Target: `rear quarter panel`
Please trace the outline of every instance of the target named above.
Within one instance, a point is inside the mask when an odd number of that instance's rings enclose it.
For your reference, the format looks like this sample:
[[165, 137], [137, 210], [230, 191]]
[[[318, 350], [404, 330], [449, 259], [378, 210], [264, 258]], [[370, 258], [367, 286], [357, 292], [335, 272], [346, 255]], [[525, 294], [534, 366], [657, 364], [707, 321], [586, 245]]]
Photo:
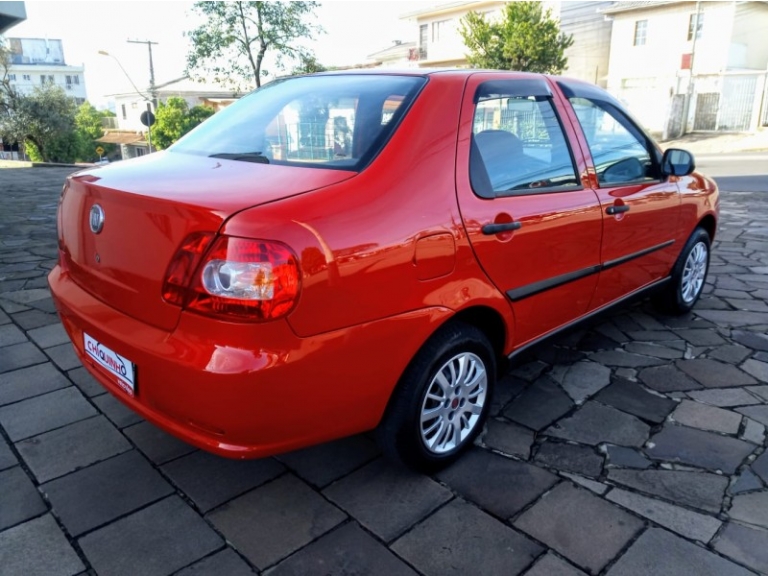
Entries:
[[433, 74], [385, 148], [369, 167], [353, 178], [325, 189], [244, 211], [226, 222], [222, 232], [230, 235], [274, 239], [287, 243], [298, 254], [303, 274], [300, 301], [287, 320], [298, 335], [305, 337], [430, 307], [445, 309], [445, 317], [471, 304], [493, 307], [511, 324], [511, 311], [506, 301], [490, 283], [477, 265], [465, 234], [457, 204], [455, 188], [456, 141], [464, 79], [461, 75]]

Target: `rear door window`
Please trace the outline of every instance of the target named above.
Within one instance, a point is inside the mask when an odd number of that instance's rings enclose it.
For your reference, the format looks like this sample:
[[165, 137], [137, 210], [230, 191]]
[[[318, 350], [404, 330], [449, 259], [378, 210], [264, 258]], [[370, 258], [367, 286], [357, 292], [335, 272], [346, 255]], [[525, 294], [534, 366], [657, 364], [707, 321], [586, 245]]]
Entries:
[[473, 127], [473, 139], [470, 156], [470, 175], [473, 188], [478, 195], [485, 197], [514, 194], [526, 194], [544, 191], [565, 190], [581, 187], [570, 149], [550, 97], [539, 95], [522, 95], [517, 91], [494, 93], [482, 95], [482, 88], [476, 105]]

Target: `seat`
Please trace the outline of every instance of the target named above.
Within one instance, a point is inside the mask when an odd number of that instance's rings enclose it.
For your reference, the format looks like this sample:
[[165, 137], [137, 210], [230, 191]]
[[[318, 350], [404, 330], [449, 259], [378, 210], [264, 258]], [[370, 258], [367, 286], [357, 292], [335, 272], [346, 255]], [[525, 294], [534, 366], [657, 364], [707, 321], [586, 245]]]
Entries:
[[[512, 189], [527, 172], [526, 161], [522, 142], [516, 135], [504, 130], [485, 130], [474, 135], [470, 161], [470, 177], [475, 192], [482, 196], [491, 196], [493, 191], [500, 191]], [[490, 195], [485, 189], [488, 185], [485, 178], [480, 171], [479, 160], [481, 158], [491, 189]], [[480, 158], [471, 158], [478, 153]], [[477, 190], [476, 184], [484, 190]]]

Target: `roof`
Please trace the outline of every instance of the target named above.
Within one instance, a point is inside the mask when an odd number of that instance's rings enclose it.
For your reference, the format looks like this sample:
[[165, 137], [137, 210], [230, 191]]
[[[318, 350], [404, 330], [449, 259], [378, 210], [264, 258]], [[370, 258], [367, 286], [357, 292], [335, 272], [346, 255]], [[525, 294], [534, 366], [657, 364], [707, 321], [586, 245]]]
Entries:
[[371, 54], [366, 57], [370, 59], [385, 59], [390, 56], [396, 56], [401, 54], [407, 55], [410, 49], [417, 46], [417, 42], [414, 41], [410, 42], [398, 42], [389, 47]]
[[450, 12], [463, 9], [472, 10], [480, 8], [484, 5], [495, 4], [500, 4], [503, 2], [490, 2], [482, 1], [459, 1], [443, 3], [438, 3], [429, 7], [405, 13], [399, 16], [400, 19], [407, 19], [416, 18], [423, 16]]
[[[229, 99], [238, 98], [252, 90], [248, 89], [240, 91], [225, 88], [219, 84], [210, 84], [202, 82], [198, 82], [186, 76], [184, 76], [167, 82], [163, 82], [156, 84], [155, 89], [159, 97], [171, 96], [180, 94], [194, 96], [216, 98], [227, 98]], [[111, 94], [109, 96], [115, 97], [136, 95], [137, 91], [131, 91]], [[149, 87], [139, 95], [149, 94]]]
[[132, 131], [124, 131], [116, 130], [114, 131], [108, 131], [100, 138], [96, 139], [96, 142], [116, 144], [133, 144], [145, 141], [145, 137], [143, 134]]
[[[669, 5], [685, 3], [684, 1], [678, 0], [649, 0], [647, 1], [628, 1], [614, 2], [613, 5], [602, 10], [602, 13], [607, 14], [611, 14], [659, 7]], [[689, 4], [694, 2], [689, 0]]]

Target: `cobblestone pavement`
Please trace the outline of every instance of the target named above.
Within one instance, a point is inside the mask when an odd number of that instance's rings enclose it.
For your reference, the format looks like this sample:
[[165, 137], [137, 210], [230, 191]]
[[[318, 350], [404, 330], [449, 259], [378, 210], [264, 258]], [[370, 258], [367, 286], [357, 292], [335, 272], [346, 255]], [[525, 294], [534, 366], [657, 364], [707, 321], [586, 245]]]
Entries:
[[726, 192], [723, 196], [723, 217], [706, 292], [693, 314], [680, 318], [660, 317], [645, 302], [620, 310], [583, 330], [541, 347], [503, 378], [494, 402], [493, 417], [478, 446], [457, 464], [432, 478], [405, 472], [384, 461], [366, 434], [267, 460], [240, 462], [213, 457], [172, 438], [131, 413], [90, 378], [79, 364], [55, 314], [45, 278], [55, 259], [55, 212], [57, 196], [68, 169], [0, 169], [0, 571], [5, 576], [250, 574], [261, 570], [273, 574], [578, 575], [736, 575], [768, 572], [768, 456], [765, 452], [768, 406], [768, 194]]

